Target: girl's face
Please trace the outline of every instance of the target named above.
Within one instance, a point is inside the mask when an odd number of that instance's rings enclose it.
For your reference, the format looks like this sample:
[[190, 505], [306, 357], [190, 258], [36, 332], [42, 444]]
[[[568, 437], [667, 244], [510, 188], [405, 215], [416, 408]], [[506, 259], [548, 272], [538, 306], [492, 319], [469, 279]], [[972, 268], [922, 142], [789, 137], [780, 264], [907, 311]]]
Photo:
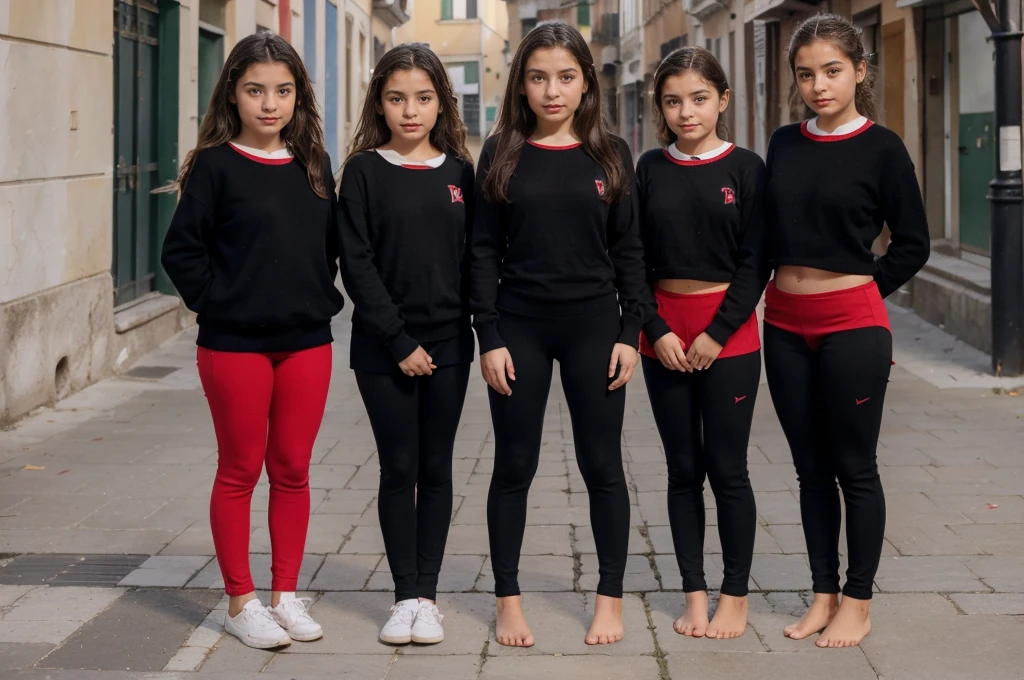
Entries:
[[244, 129], [260, 137], [279, 136], [282, 129], [292, 120], [296, 102], [295, 78], [287, 65], [281, 62], [269, 62], [252, 64], [237, 82], [230, 100], [237, 108]]
[[568, 49], [560, 47], [537, 49], [531, 53], [526, 61], [524, 72], [524, 80], [519, 93], [526, 96], [530, 108], [535, 114], [540, 122], [551, 125], [561, 124], [571, 119], [580, 105], [583, 95], [588, 89], [581, 67]]
[[442, 111], [434, 84], [426, 71], [418, 68], [404, 70], [397, 70], [390, 75], [384, 85], [378, 110], [384, 117], [392, 136], [392, 141], [414, 144], [421, 142], [428, 137]]
[[715, 87], [694, 70], [688, 70], [683, 73], [666, 78], [661, 91], [661, 109], [667, 124], [679, 139], [691, 144], [698, 144], [716, 133], [716, 129], [719, 116], [728, 106], [730, 95], [729, 91], [719, 94]]
[[801, 94], [806, 104], [819, 116], [830, 117], [840, 116], [851, 110], [855, 110], [854, 104], [857, 84], [863, 81], [866, 74], [866, 64], [863, 60], [857, 65], [831, 42], [826, 40], [817, 40], [798, 49], [794, 62], [795, 77]]

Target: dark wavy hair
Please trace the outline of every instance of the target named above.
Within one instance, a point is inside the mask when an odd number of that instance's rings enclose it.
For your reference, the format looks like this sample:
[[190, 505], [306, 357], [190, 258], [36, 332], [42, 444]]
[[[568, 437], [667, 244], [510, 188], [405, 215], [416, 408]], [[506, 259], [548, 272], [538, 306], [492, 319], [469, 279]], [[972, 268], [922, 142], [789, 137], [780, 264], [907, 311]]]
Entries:
[[230, 99], [238, 82], [252, 64], [279, 62], [288, 67], [295, 83], [296, 98], [293, 117], [281, 132], [281, 138], [306, 169], [310, 186], [319, 197], [328, 198], [324, 178], [327, 161], [323, 130], [317, 107], [313, 86], [301, 58], [291, 44], [279, 35], [268, 32], [262, 32], [246, 37], [237, 43], [229, 55], [215, 87], [205, 116], [199, 129], [197, 145], [186, 157], [177, 179], [177, 187], [184, 187], [192, 170], [196, 154], [205, 149], [222, 145], [237, 137], [243, 130], [237, 107]]
[[574, 115], [573, 130], [581, 141], [583, 148], [604, 170], [606, 177], [605, 201], [610, 202], [619, 200], [628, 193], [628, 181], [623, 162], [602, 117], [600, 89], [591, 51], [578, 29], [561, 22], [539, 24], [527, 34], [521, 42], [511, 63], [505, 94], [493, 133], [498, 139], [494, 159], [484, 182], [484, 193], [488, 200], [507, 203], [509, 182], [518, 163], [523, 146], [528, 138], [536, 130], [537, 116], [530, 108], [526, 95], [519, 93], [524, 84], [526, 63], [535, 50], [560, 47], [568, 50], [579, 65], [587, 88]]
[[388, 51], [377, 64], [369, 84], [358, 125], [349, 149], [348, 158], [359, 152], [377, 148], [387, 143], [392, 136], [381, 108], [384, 88], [391, 75], [396, 71], [420, 69], [427, 73], [438, 95], [440, 107], [436, 124], [429, 134], [431, 145], [446, 154], [458, 157], [471, 163], [472, 159], [466, 144], [467, 129], [459, 114], [457, 96], [446, 69], [435, 53], [424, 43], [402, 44]]
[[[675, 144], [677, 137], [665, 119], [661, 102], [665, 82], [668, 78], [681, 75], [688, 71], [694, 71], [714, 88], [720, 97], [730, 89], [726, 74], [720, 63], [711, 52], [702, 47], [688, 46], [673, 51], [662, 61], [655, 73], [652, 100], [652, 106], [658, 141], [665, 145]], [[723, 140], [728, 140], [728, 128], [720, 111], [716, 125], [716, 135]]]
[[789, 63], [795, 79], [795, 59], [799, 49], [820, 40], [828, 41], [846, 56], [856, 68], [862, 61], [866, 67], [865, 79], [856, 85], [855, 96], [855, 105], [857, 112], [873, 121], [878, 121], [878, 112], [873, 90], [875, 70], [868, 61], [862, 38], [862, 31], [849, 20], [839, 15], [822, 13], [808, 18], [797, 27], [790, 41], [788, 53]]

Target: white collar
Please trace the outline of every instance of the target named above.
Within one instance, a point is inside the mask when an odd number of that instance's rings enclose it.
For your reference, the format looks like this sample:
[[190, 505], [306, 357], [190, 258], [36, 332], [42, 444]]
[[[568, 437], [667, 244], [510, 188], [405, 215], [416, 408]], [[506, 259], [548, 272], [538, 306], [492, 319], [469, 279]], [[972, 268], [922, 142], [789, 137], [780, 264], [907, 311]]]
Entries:
[[229, 142], [233, 147], [255, 157], [272, 160], [292, 158], [293, 154], [290, 148], [286, 146], [285, 148], [273, 152], [269, 152], [233, 142]]
[[443, 153], [439, 156], [423, 161], [414, 161], [406, 158], [394, 150], [382, 149], [376, 149], [377, 153], [391, 164], [399, 166], [423, 166], [431, 168], [436, 168], [441, 166], [444, 162], [447, 155]]
[[807, 121], [807, 130], [811, 133], [818, 136], [837, 136], [846, 135], [857, 131], [869, 121], [865, 116], [859, 116], [858, 118], [846, 124], [841, 125], [831, 132], [824, 132], [818, 125], [818, 116]]
[[729, 142], [723, 142], [723, 144], [712, 150], [696, 155], [691, 155], [685, 154], [679, 150], [676, 144], [672, 144], [667, 147], [668, 152], [674, 159], [685, 161], [703, 161], [715, 158], [729, 151], [733, 144]]

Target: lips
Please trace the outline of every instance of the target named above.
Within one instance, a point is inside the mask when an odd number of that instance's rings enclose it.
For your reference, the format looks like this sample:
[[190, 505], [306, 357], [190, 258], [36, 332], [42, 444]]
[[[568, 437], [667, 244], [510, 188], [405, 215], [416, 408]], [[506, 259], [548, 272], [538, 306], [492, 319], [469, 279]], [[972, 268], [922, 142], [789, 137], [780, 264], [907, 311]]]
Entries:
[[264, 117], [259, 119], [262, 122], [267, 125], [272, 125], [277, 123], [281, 119], [274, 117]]
[[696, 124], [687, 124], [689, 125], [685, 125], [681, 126], [683, 131], [686, 132], [692, 131], [700, 127]]
[[826, 106], [834, 100], [831, 99], [814, 99], [814, 104], [820, 108]]
[[405, 124], [401, 126], [405, 131], [409, 132], [413, 132], [417, 130], [422, 126], [419, 124]]
[[560, 105], [549, 105], [543, 107], [547, 112], [551, 114], [555, 114], [562, 110], [564, 107]]

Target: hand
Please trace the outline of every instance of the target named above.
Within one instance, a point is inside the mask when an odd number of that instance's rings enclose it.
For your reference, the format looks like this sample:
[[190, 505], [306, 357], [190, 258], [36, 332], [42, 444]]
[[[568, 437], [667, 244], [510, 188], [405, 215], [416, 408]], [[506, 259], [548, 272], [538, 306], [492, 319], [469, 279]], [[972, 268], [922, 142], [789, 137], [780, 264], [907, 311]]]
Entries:
[[399, 367], [405, 375], [412, 377], [415, 376], [432, 375], [432, 370], [438, 368], [432, 363], [432, 359], [422, 347], [417, 347], [415, 351], [399, 363]]
[[658, 358], [666, 369], [689, 372], [693, 372], [693, 368], [686, 357], [685, 345], [681, 339], [675, 334], [670, 332], [660, 338], [655, 343], [653, 348]]
[[484, 380], [493, 389], [503, 395], [510, 396], [512, 392], [508, 382], [515, 380], [514, 368], [510, 353], [506, 348], [502, 347], [485, 353], [481, 357], [481, 369]]
[[692, 343], [687, 353], [687, 359], [695, 370], [702, 370], [707, 368], [717, 359], [723, 348], [706, 333], [701, 333]]
[[609, 391], [617, 389], [627, 384], [633, 375], [636, 366], [639, 360], [639, 356], [635, 348], [622, 343], [616, 343], [613, 348], [609, 367], [608, 378], [615, 377], [616, 367], [619, 367], [619, 375], [608, 387]]

